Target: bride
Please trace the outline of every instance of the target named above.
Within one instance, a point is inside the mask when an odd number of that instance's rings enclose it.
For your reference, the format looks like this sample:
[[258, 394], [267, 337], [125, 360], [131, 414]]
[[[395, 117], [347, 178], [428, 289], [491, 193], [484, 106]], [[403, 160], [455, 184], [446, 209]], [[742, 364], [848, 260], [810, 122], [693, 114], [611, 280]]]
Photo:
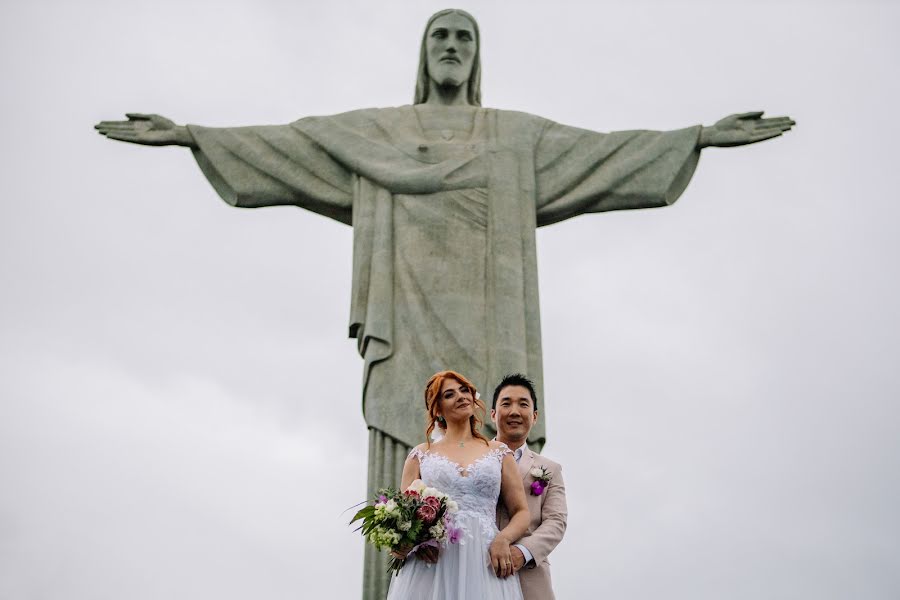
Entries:
[[[487, 440], [479, 431], [485, 407], [477, 397], [475, 388], [465, 377], [452, 371], [441, 371], [430, 378], [424, 391], [429, 424], [425, 434], [428, 440], [436, 426], [444, 434], [438, 441], [421, 444], [412, 450], [403, 468], [401, 489], [405, 489], [417, 478], [449, 495], [460, 505], [455, 524], [464, 531], [461, 541], [440, 550], [431, 547], [419, 548], [391, 581], [387, 600], [425, 599], [432, 600], [480, 599], [521, 600], [522, 594], [517, 574], [513, 574], [510, 545], [525, 533], [529, 522], [529, 514], [521, 478], [510, 450], [502, 443]], [[496, 505], [501, 495], [512, 518], [502, 532], [496, 528]]]

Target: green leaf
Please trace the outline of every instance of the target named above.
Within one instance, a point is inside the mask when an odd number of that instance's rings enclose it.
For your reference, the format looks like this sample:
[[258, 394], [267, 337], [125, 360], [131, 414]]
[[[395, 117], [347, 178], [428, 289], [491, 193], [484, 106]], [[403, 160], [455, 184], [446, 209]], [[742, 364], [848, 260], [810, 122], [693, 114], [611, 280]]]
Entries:
[[358, 511], [354, 516], [350, 523], [351, 524], [361, 519], [374, 515], [375, 510], [374, 506], [366, 506]]

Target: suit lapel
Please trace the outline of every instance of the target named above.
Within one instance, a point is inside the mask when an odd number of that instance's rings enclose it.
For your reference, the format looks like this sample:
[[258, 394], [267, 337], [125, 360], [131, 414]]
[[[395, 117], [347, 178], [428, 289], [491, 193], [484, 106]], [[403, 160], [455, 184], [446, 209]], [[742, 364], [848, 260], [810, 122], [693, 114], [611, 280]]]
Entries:
[[518, 464], [519, 470], [523, 480], [527, 478], [535, 460], [535, 456], [534, 452], [526, 447]]

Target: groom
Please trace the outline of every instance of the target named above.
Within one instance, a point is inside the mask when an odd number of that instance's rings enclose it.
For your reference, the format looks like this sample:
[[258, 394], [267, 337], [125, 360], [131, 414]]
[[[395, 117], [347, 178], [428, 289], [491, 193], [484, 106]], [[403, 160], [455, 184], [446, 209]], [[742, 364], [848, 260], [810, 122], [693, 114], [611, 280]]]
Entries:
[[[564, 485], [560, 465], [530, 450], [525, 443], [538, 414], [537, 399], [533, 383], [521, 374], [506, 375], [494, 391], [491, 412], [491, 418], [497, 429], [497, 440], [504, 443], [513, 451], [522, 476], [531, 517], [530, 525], [524, 536], [512, 547], [513, 567], [518, 572], [525, 600], [552, 600], [554, 596], [547, 557], [562, 539], [566, 528], [567, 510]], [[502, 501], [497, 510], [497, 525], [501, 530], [511, 520]]]

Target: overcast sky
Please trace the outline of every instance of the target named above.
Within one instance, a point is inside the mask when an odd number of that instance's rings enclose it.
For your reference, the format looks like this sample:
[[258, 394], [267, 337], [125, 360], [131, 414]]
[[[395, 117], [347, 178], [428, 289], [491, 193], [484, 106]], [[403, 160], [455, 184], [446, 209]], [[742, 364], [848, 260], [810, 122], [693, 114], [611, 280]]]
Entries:
[[[0, 7], [0, 160], [0, 228], [0, 600], [226, 600], [360, 597], [362, 545], [342, 511], [365, 497], [367, 436], [360, 409], [361, 361], [347, 332], [352, 236], [349, 227], [297, 208], [238, 210], [221, 202], [184, 148], [146, 148], [104, 140], [90, 126], [130, 111], [161, 113], [177, 121], [215, 126], [292, 122], [297, 117], [411, 102], [421, 27], [442, 2], [141, 1], [3, 3]], [[900, 335], [898, 269], [900, 95], [897, 3], [857, 2], [474, 2], [464, 5], [481, 22], [484, 105], [524, 111], [596, 131], [679, 128], [750, 110], [793, 116], [799, 126], [785, 137], [746, 148], [706, 150], [686, 194], [671, 208], [582, 216], [538, 231], [548, 441], [544, 453], [564, 465], [570, 506], [569, 533], [551, 558], [557, 597], [657, 600], [897, 599], [900, 595]]]

